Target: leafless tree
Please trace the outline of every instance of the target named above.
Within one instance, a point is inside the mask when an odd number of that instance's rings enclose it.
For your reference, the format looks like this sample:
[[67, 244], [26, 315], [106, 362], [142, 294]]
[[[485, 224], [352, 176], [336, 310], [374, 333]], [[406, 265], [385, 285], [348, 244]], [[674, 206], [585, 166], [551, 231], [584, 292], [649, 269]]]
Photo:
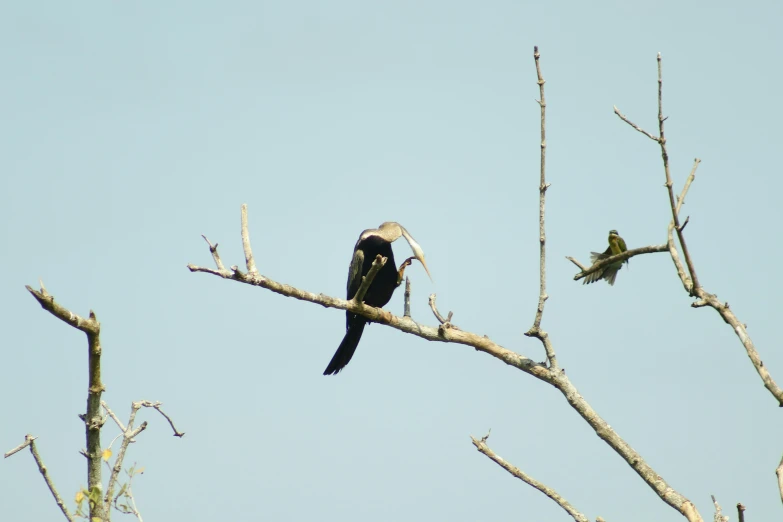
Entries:
[[[542, 363], [501, 346], [487, 338], [459, 328], [452, 323], [453, 314], [449, 313], [445, 319], [437, 310], [434, 295], [430, 297], [430, 305], [438, 322], [438, 326], [429, 326], [415, 322], [406, 312], [401, 318], [385, 310], [365, 305], [359, 299], [345, 300], [296, 288], [273, 280], [260, 274], [253, 256], [248, 229], [247, 206], [241, 205], [241, 237], [245, 258], [245, 270], [237, 266], [225, 267], [215, 246], [205, 237], [216, 267], [210, 268], [188, 264], [190, 270], [214, 275], [229, 280], [260, 287], [285, 296], [361, 315], [372, 321], [430, 341], [463, 344], [485, 353], [559, 390], [566, 401], [609, 447], [613, 449], [664, 502], [676, 510], [690, 522], [703, 522], [703, 518], [691, 501], [672, 487], [591, 406], [580, 394], [559, 365], [555, 348], [547, 332], [540, 327], [548, 295], [546, 291], [546, 244], [545, 211], [546, 193], [549, 186], [546, 179], [546, 101], [538, 48], [534, 48], [534, 58], [538, 84], [540, 91], [541, 139], [540, 143], [539, 222], [540, 287], [533, 324], [525, 334], [541, 341], [547, 359]], [[665, 120], [662, 102], [662, 76], [661, 55], [657, 55], [658, 70], [658, 128], [656, 136], [633, 123], [615, 107], [614, 111], [620, 119], [657, 144], [661, 150], [668, 206], [671, 212], [665, 243], [634, 249], [606, 258], [588, 267], [573, 258], [568, 257], [580, 270], [573, 278], [579, 280], [614, 263], [621, 262], [635, 256], [668, 252], [685, 291], [693, 298], [692, 307], [711, 307], [733, 329], [765, 386], [782, 407], [783, 393], [765, 367], [744, 325], [734, 314], [727, 303], [719, 301], [716, 295], [706, 290], [698, 280], [694, 260], [688, 249], [684, 232], [689, 219], [681, 220], [681, 211], [687, 194], [694, 180], [700, 159], [694, 160], [690, 173], [679, 194], [675, 194], [671, 173], [664, 129]], [[471, 437], [477, 449], [512, 475], [542, 492], [558, 504], [576, 521], [588, 521], [586, 516], [550, 487], [533, 478], [499, 456], [488, 446], [489, 433], [481, 438]], [[361, 286], [367, 288], [386, 259], [379, 256]], [[780, 491], [783, 500], [783, 459], [776, 472]], [[722, 517], [718, 503], [714, 500], [716, 520]], [[739, 516], [743, 520], [745, 507], [737, 504]], [[406, 291], [406, 311], [408, 307], [409, 293]]]

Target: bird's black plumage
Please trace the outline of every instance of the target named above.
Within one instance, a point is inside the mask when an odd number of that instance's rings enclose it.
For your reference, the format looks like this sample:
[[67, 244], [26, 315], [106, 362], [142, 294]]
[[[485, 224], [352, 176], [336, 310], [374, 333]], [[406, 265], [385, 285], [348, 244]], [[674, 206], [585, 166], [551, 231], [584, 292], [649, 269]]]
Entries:
[[[419, 246], [402, 226], [392, 222], [383, 223], [378, 229], [370, 229], [363, 231], [355, 246], [347, 280], [347, 300], [353, 299], [360, 287], [364, 276], [368, 273], [378, 254], [388, 259], [377, 273], [364, 297], [364, 303], [374, 307], [382, 307], [388, 303], [394, 291], [400, 285], [401, 274], [397, 269], [391, 243], [402, 235], [410, 244], [415, 256], [423, 265], [427, 269], [423, 254]], [[323, 374], [332, 375], [337, 373], [349, 363], [354, 354], [362, 335], [365, 325], [370, 321], [362, 316], [346, 311], [346, 334]]]

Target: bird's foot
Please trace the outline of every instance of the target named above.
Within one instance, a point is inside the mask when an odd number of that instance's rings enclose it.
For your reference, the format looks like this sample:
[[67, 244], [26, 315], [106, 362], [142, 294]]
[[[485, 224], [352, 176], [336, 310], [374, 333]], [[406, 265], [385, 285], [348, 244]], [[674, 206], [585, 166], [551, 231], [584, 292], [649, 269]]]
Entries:
[[411, 265], [413, 260], [417, 258], [414, 257], [409, 257], [401, 264], [398, 270], [397, 286], [399, 286], [403, 280], [404, 278], [404, 272], [406, 267]]

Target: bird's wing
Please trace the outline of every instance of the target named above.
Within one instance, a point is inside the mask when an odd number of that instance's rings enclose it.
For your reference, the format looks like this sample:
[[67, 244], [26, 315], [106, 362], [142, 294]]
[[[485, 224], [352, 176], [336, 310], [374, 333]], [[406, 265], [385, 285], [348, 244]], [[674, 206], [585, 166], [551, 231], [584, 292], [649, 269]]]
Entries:
[[591, 263], [593, 264], [606, 258], [611, 256], [612, 254], [611, 246], [609, 246], [603, 253], [591, 252]]
[[359, 249], [354, 251], [354, 254], [349, 269], [347, 284], [347, 299], [352, 299], [361, 285], [362, 279], [362, 275], [361, 273], [364, 260], [364, 252]]
[[603, 275], [602, 274], [603, 279], [607, 281], [609, 285], [613, 286], [616, 279], [617, 273], [621, 267], [617, 267], [613, 264], [604, 270]]

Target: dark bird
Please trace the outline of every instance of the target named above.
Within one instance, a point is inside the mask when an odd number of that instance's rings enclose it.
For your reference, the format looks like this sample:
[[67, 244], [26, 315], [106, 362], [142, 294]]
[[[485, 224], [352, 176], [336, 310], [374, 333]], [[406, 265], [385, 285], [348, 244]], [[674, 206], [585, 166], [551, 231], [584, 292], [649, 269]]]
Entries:
[[[354, 248], [353, 255], [348, 274], [347, 289], [347, 300], [353, 299], [360, 287], [364, 276], [369, 272], [373, 262], [379, 254], [387, 258], [387, 262], [377, 273], [364, 297], [364, 303], [374, 307], [382, 307], [388, 303], [394, 291], [401, 283], [405, 267], [409, 265], [413, 259], [419, 260], [430, 276], [422, 249], [405, 228], [395, 222], [385, 222], [377, 229], [367, 229], [362, 232]], [[346, 333], [323, 375], [337, 374], [349, 363], [357, 347], [368, 319], [362, 316], [346, 311]], [[415, 255], [407, 259], [397, 270], [391, 244], [401, 236], [405, 237]]]
[[[610, 230], [608, 240], [609, 246], [603, 253], [591, 252], [591, 259], [592, 265], [611, 256], [619, 254], [627, 250], [626, 243], [616, 230]], [[588, 275], [584, 279], [583, 284], [589, 284], [604, 278], [610, 285], [614, 284], [617, 273], [622, 267], [623, 262], [616, 262]], [[628, 264], [629, 260], [623, 261]]]

